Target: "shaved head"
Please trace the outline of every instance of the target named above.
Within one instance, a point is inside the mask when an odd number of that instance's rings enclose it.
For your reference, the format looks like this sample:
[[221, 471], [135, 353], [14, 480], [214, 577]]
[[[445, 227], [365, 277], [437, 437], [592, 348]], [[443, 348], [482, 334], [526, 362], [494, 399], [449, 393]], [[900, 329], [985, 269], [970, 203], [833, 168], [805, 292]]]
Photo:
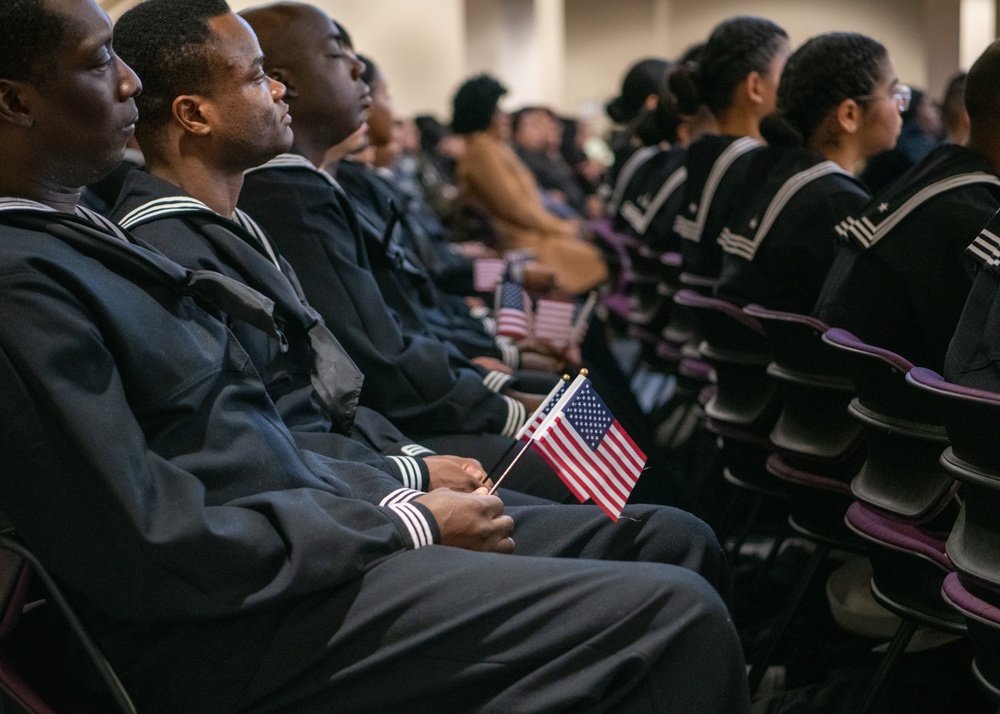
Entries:
[[332, 21], [322, 10], [307, 4], [292, 2], [282, 2], [248, 9], [239, 13], [254, 30], [265, 56], [265, 71], [276, 67], [293, 68], [301, 64], [304, 53], [312, 47], [315, 42], [325, 37]]
[[974, 127], [978, 124], [984, 124], [990, 128], [998, 126], [998, 114], [1000, 114], [1000, 40], [990, 45], [971, 67], [967, 76], [965, 86], [965, 104]]

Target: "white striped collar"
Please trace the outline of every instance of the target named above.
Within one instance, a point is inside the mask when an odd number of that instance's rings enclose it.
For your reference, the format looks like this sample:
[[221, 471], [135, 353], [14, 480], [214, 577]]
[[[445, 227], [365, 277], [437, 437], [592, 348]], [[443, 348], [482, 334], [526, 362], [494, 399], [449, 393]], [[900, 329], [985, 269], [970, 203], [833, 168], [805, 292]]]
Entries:
[[708, 213], [719, 185], [731, 166], [742, 156], [754, 149], [763, 146], [761, 142], [749, 137], [742, 137], [730, 143], [717, 159], [714, 164], [703, 188], [695, 218], [685, 237], [696, 242], [700, 241], [707, 221]]
[[612, 195], [607, 204], [607, 209], [610, 215], [616, 213], [621, 203], [624, 192], [636, 172], [659, 152], [660, 148], [655, 146], [641, 148], [633, 153], [625, 163], [619, 173]]
[[[119, 239], [125, 242], [131, 242], [130, 238], [118, 225], [101, 215], [85, 207], [77, 205], [72, 215], [88, 222]], [[0, 199], [0, 212], [7, 211], [34, 212], [57, 214], [61, 212], [45, 204], [28, 199], [5, 197]]]
[[243, 173], [248, 174], [258, 171], [269, 169], [291, 169], [296, 168], [308, 170], [318, 174], [324, 178], [331, 186], [343, 190], [338, 182], [330, 173], [323, 169], [317, 167], [310, 161], [303, 156], [296, 154], [286, 153], [280, 155], [261, 165], [248, 170]]
[[823, 161], [791, 176], [784, 182], [772, 198], [752, 239], [732, 233], [728, 227], [723, 229], [719, 241], [724, 251], [741, 256], [749, 260], [753, 260], [755, 253], [786, 206], [800, 190], [819, 178], [833, 174], [850, 175], [841, 167], [833, 161]]
[[[128, 229], [169, 216], [190, 213], [205, 213], [215, 216], [222, 217], [204, 203], [191, 197], [175, 196], [154, 199], [132, 210], [121, 220], [121, 225]], [[273, 264], [280, 270], [281, 266], [275, 251], [264, 231], [249, 215], [237, 208], [230, 220], [238, 225], [259, 241]]]
[[869, 248], [873, 246], [923, 203], [940, 194], [953, 189], [976, 184], [989, 184], [1000, 186], [1000, 178], [992, 174], [984, 172], [973, 172], [954, 175], [930, 184], [918, 191], [883, 219], [876, 226], [867, 215], [860, 218], [849, 217], [836, 226], [837, 234], [844, 238], [853, 238], [865, 248]]
[[687, 177], [687, 168], [682, 166], [673, 172], [661, 186], [644, 212], [629, 201], [621, 209], [622, 215], [639, 235], [644, 234], [660, 209], [669, 198], [685, 184]]

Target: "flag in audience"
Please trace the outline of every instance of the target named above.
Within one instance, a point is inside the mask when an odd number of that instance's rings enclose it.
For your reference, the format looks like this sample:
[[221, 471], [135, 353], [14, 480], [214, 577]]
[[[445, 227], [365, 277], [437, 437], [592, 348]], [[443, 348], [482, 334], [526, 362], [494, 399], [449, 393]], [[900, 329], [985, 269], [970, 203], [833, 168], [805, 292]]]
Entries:
[[631, 439], [595, 391], [587, 378], [581, 374], [563, 394], [542, 423], [535, 431], [531, 441], [536, 449], [556, 472], [580, 501], [590, 498], [613, 520], [617, 520], [646, 463], [646, 456]]
[[537, 428], [544, 420], [569, 386], [570, 386], [569, 375], [564, 375], [562, 379], [550, 392], [543, 401], [542, 403], [520, 429], [515, 438], [519, 440], [530, 440]]
[[539, 298], [535, 308], [534, 337], [538, 340], [547, 342], [558, 348], [562, 348], [567, 345], [572, 331], [578, 305], [572, 301], [560, 300], [548, 298]]
[[479, 258], [474, 260], [473, 265], [474, 288], [478, 292], [490, 293], [494, 291], [497, 284], [503, 276], [506, 269], [506, 261], [503, 259]]
[[505, 279], [498, 284], [496, 289], [495, 306], [496, 334], [514, 339], [521, 339], [526, 337], [531, 333], [532, 325], [532, 320], [530, 298], [519, 283]]

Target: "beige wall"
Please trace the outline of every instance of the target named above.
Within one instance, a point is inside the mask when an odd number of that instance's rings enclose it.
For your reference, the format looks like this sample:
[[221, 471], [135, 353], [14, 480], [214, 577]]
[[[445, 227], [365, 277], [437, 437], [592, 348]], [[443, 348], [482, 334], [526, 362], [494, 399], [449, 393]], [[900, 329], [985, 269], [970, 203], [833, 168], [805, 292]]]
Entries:
[[[646, 56], [675, 56], [692, 43], [703, 39], [718, 21], [736, 14], [758, 14], [769, 17], [787, 29], [794, 44], [818, 33], [836, 30], [862, 31], [887, 45], [901, 79], [939, 94], [945, 80], [958, 68], [958, 0], [315, 0], [349, 28], [360, 50], [378, 60], [390, 81], [398, 111], [403, 114], [428, 111], [448, 116], [450, 95], [462, 80], [475, 71], [492, 70], [511, 88], [511, 104], [544, 101], [568, 112], [598, 108], [618, 90], [623, 73], [632, 62]], [[104, 0], [114, 16], [136, 0]], [[261, 0], [232, 0], [236, 10], [256, 4]]]

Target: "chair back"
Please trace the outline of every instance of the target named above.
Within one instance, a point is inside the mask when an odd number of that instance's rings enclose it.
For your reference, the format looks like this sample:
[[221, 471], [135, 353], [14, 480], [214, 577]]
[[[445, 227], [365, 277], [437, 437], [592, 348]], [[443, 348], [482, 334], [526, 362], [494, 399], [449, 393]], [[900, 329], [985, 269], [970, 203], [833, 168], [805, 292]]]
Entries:
[[986, 592], [993, 605], [1000, 606], [1000, 514], [1000, 450], [997, 446], [996, 426], [1000, 417], [1000, 394], [965, 387], [948, 382], [931, 370], [913, 369], [908, 377], [912, 384], [931, 398], [942, 415], [951, 443], [941, 456], [941, 463], [952, 476], [962, 482], [962, 507], [947, 542], [946, 550], [965, 584], [982, 598]]
[[839, 350], [851, 375], [857, 393], [848, 410], [866, 430], [868, 444], [867, 459], [851, 483], [853, 494], [859, 501], [897, 518], [917, 523], [927, 522], [939, 514], [951, 501], [957, 487], [953, 477], [940, 465], [939, 457], [949, 441], [935, 402], [907, 381], [907, 375], [914, 366], [896, 353], [868, 344], [845, 330], [831, 329], [824, 334], [823, 341]]
[[848, 406], [854, 394], [854, 387], [841, 354], [821, 339], [828, 327], [824, 322], [810, 316], [768, 309], [755, 304], [744, 308], [745, 313], [759, 320], [768, 339], [774, 359], [768, 367], [768, 373], [780, 385], [782, 393], [782, 411], [769, 437], [775, 447], [791, 465], [850, 481], [863, 459], [863, 428], [848, 414]]
[[[135, 714], [135, 709], [117, 677], [83, 627], [55, 582], [31, 553], [7, 533], [0, 536], [0, 691], [28, 714], [106, 714], [112, 711]], [[70, 634], [78, 639], [91, 664], [108, 688], [106, 692], [92, 691], [84, 682], [78, 682], [80, 666], [69, 662], [63, 654], [66, 636]], [[46, 599], [39, 599], [38, 592], [44, 592]]]
[[713, 421], [758, 432], [768, 433], [777, 415], [777, 387], [767, 376], [767, 366], [771, 361], [771, 351], [759, 320], [746, 314], [734, 304], [687, 289], [681, 289], [674, 297], [675, 303], [689, 310], [696, 323], [696, 330], [701, 338], [699, 349], [702, 356], [714, 369], [717, 388], [715, 394], [706, 406], [706, 415]]

